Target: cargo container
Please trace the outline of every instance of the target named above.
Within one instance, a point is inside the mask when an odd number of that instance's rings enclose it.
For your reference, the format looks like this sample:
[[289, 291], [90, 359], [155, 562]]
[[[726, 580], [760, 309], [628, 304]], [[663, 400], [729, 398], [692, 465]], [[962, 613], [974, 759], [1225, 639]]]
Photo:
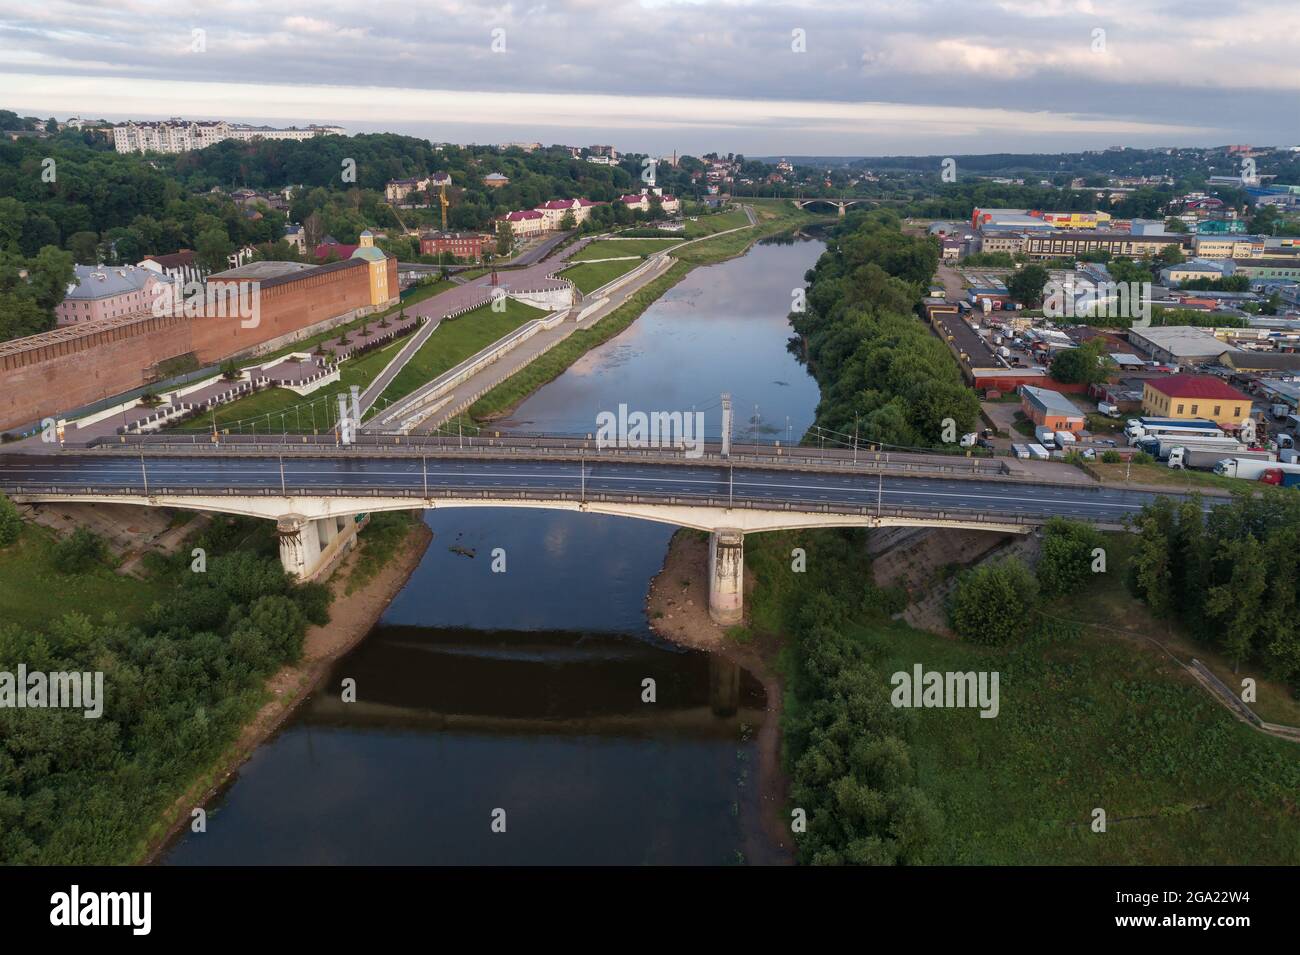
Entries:
[[1031, 456], [1028, 445], [1022, 444], [1013, 444], [1012, 449], [1013, 453], [1017, 459], [1027, 459]]
[[1050, 454], [1044, 446], [1038, 443], [1030, 443], [1028, 446], [1030, 457], [1037, 460], [1050, 460]]

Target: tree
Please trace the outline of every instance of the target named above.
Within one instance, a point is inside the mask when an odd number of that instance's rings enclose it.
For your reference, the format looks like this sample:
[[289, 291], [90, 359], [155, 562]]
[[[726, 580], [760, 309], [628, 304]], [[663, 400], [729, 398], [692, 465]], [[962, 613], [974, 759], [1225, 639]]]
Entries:
[[0, 492], [0, 547], [5, 547], [15, 542], [21, 533], [22, 520], [15, 506], [9, 498]]
[[1049, 275], [1046, 269], [1040, 265], [1030, 264], [1020, 269], [1007, 280], [1007, 289], [1011, 297], [1028, 308], [1037, 307], [1042, 301], [1044, 288], [1048, 281]]
[[67, 245], [77, 264], [88, 265], [95, 265], [100, 263], [99, 248], [99, 238], [97, 233], [90, 231], [80, 231], [69, 236]]
[[196, 257], [201, 266], [210, 272], [218, 272], [223, 271], [229, 267], [229, 257], [233, 250], [228, 234], [220, 228], [212, 228], [200, 235], [196, 244]]
[[1106, 339], [1097, 337], [1075, 348], [1064, 349], [1055, 356], [1050, 367], [1051, 377], [1057, 381], [1066, 384], [1099, 384], [1108, 380], [1115, 370], [1115, 362], [1105, 353]]
[[992, 563], [985, 563], [963, 574], [957, 585], [950, 610], [950, 620], [954, 630], [965, 639], [988, 645], [1003, 645], [1024, 634], [1028, 624], [1028, 613], [1037, 593], [1037, 583], [1027, 567], [1017, 558], [1011, 557]]
[[79, 526], [68, 536], [59, 541], [55, 546], [53, 556], [53, 564], [62, 574], [80, 574], [103, 562], [107, 555], [105, 545], [100, 538], [84, 526]]
[[1087, 524], [1062, 518], [1054, 518], [1045, 526], [1041, 557], [1036, 569], [1039, 592], [1046, 597], [1055, 597], [1080, 591], [1091, 577], [1095, 560], [1093, 551], [1102, 547], [1103, 539], [1101, 533]]

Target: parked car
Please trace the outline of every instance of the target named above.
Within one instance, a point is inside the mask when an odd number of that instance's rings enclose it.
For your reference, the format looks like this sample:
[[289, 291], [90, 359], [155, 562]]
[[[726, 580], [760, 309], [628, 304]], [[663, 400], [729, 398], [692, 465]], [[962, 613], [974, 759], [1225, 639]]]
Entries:
[[980, 437], [977, 441], [977, 446], [984, 449], [993, 450], [994, 448], [992, 441], [985, 437]]

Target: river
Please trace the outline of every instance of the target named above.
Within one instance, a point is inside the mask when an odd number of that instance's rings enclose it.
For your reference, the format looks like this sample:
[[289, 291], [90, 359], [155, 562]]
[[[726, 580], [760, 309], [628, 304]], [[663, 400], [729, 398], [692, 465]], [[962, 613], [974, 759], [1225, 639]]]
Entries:
[[[713, 655], [673, 646], [650, 631], [643, 608], [649, 582], [660, 568], [673, 528], [635, 520], [557, 511], [468, 509], [425, 512], [434, 540], [415, 573], [366, 640], [336, 664], [328, 681], [243, 766], [210, 807], [206, 833], [185, 832], [163, 855], [165, 864], [717, 864], [780, 861], [760, 831], [755, 737], [764, 716], [764, 690], [756, 679]], [[818, 240], [759, 243], [741, 258], [694, 270], [616, 338], [591, 352], [521, 405], [501, 429], [579, 433], [594, 431], [596, 413], [626, 404], [633, 410], [703, 410], [709, 435], [720, 432], [719, 393], [733, 394], [737, 433], [797, 439], [814, 418], [817, 385], [786, 349], [792, 293], [825, 246]], [[355, 679], [357, 702], [341, 702], [339, 687]], [[505, 572], [491, 569], [496, 548], [504, 550]]]

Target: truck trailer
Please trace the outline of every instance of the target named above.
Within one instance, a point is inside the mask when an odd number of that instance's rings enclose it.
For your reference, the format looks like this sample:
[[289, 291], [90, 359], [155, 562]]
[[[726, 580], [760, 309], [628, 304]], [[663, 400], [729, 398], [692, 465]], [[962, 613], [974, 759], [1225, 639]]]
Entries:
[[1218, 452], [1217, 457], [1207, 463], [1211, 467], [1215, 461], [1225, 457], [1236, 456], [1238, 452], [1246, 450], [1245, 446], [1231, 437], [1210, 438], [1198, 436], [1185, 436], [1163, 435], [1143, 437], [1135, 442], [1135, 447], [1157, 459], [1164, 460], [1168, 459], [1173, 449], [1180, 447]]
[[1300, 474], [1300, 464], [1288, 464], [1237, 457], [1230, 457], [1221, 460], [1214, 465], [1214, 473], [1224, 476], [1237, 478], [1257, 482], [1266, 471], [1274, 471], [1284, 473]]
[[[1175, 469], [1187, 468], [1200, 469], [1212, 469], [1223, 457], [1223, 451], [1217, 449], [1179, 445], [1170, 449], [1167, 459], [1167, 467]], [[1271, 452], [1259, 450], [1242, 449], [1232, 452], [1235, 458], [1267, 462], [1271, 463], [1277, 459]]]

